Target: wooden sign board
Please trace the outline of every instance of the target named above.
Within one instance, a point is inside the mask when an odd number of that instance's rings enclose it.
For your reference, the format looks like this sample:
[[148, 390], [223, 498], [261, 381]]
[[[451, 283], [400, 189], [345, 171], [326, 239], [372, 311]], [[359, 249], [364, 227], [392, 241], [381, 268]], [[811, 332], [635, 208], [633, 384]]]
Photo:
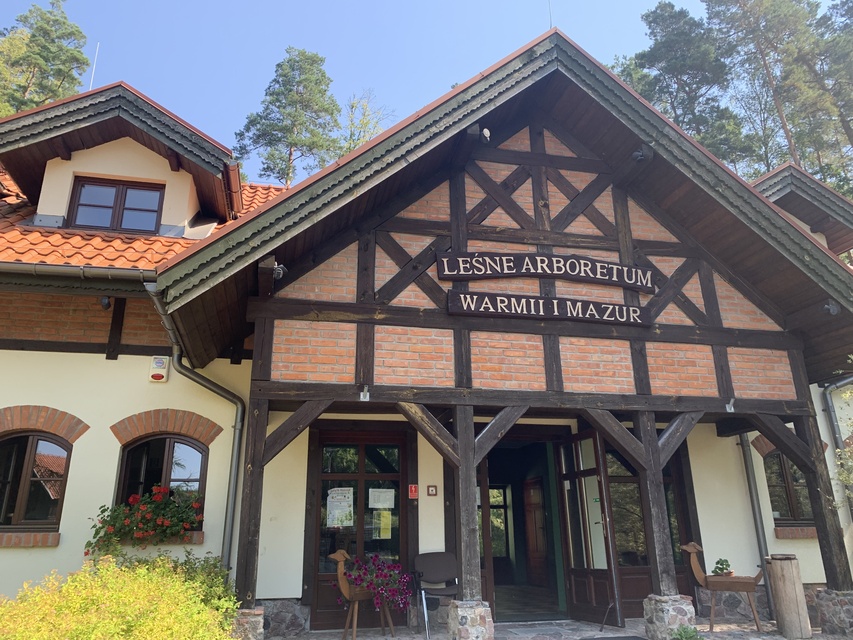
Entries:
[[439, 279], [453, 281], [521, 277], [553, 278], [621, 287], [654, 294], [651, 269], [624, 264], [609, 262], [576, 255], [559, 255], [539, 253], [435, 253]]
[[451, 290], [448, 293], [448, 313], [455, 315], [480, 316], [500, 316], [544, 320], [555, 319], [608, 323], [633, 326], [650, 326], [650, 322], [648, 310], [638, 306], [560, 298], [550, 298], [509, 294], [500, 294], [477, 292], [462, 292]]

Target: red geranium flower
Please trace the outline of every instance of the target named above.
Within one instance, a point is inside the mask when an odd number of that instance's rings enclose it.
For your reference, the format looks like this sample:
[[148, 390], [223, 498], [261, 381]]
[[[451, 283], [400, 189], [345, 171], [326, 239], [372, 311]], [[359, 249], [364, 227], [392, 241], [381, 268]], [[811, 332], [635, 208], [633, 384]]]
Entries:
[[138, 494], [133, 494], [128, 498], [128, 502], [130, 505], [134, 505], [138, 504], [141, 498]]
[[152, 495], [152, 500], [156, 502], [160, 502], [163, 498], [163, 494], [161, 493], [156, 493]]

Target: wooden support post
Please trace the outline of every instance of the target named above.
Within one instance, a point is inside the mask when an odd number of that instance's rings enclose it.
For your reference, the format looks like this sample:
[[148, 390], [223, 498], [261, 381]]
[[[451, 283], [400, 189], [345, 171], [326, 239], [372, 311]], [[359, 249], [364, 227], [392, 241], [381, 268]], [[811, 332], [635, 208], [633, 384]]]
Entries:
[[460, 459], [460, 466], [455, 475], [459, 510], [459, 538], [457, 546], [460, 552], [461, 568], [461, 600], [481, 600], [480, 555], [478, 530], [477, 487], [477, 467], [474, 461], [475, 443], [473, 406], [456, 406], [454, 410], [454, 421], [456, 425]]
[[806, 400], [811, 410], [810, 415], [793, 417], [794, 430], [799, 439], [807, 445], [814, 466], [812, 470], [801, 469], [804, 474], [812, 510], [828, 589], [840, 591], [853, 591], [853, 578], [846, 550], [844, 539], [824, 451], [818, 423], [815, 417], [803, 355], [800, 350], [791, 349], [788, 353], [798, 400]]
[[643, 513], [646, 544], [651, 572], [653, 594], [664, 596], [673, 596], [679, 593], [676, 578], [665, 492], [664, 488], [661, 459], [654, 414], [650, 412], [637, 412], [634, 419], [635, 432], [642, 442], [647, 465], [647, 469], [639, 469], [641, 502]]
[[268, 400], [251, 399], [249, 405], [249, 410], [246, 434], [246, 446], [239, 528], [238, 552], [235, 578], [237, 597], [242, 603], [243, 608], [252, 609], [255, 605], [255, 595], [257, 576], [264, 467], [262, 463], [263, 450], [268, 420]]

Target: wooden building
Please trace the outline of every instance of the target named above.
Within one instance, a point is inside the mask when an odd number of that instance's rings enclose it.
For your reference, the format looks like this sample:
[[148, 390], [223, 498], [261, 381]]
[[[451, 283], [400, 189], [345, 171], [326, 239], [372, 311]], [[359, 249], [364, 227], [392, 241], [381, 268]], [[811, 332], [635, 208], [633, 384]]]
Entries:
[[[833, 489], [813, 393], [846, 366], [853, 332], [852, 273], [835, 255], [849, 248], [849, 201], [832, 202], [844, 212], [828, 249], [627, 88], [606, 69], [554, 29], [295, 188], [251, 209], [236, 206], [234, 177], [196, 162], [194, 183], [227, 206], [218, 230], [157, 260], [146, 287], [126, 285], [161, 315], [180, 358], [205, 373], [226, 355], [236, 366], [232, 390], [248, 400], [237, 506], [235, 579], [245, 607], [267, 599], [292, 599], [309, 608], [311, 629], [342, 627], [344, 613], [327, 584], [335, 570], [327, 555], [341, 547], [358, 556], [376, 552], [410, 567], [418, 552], [449, 549], [459, 556], [462, 600], [489, 600], [498, 621], [519, 615], [514, 598], [524, 598], [527, 618], [566, 617], [616, 623], [641, 615], [645, 596], [696, 593], [679, 544], [696, 540], [710, 548], [731, 533], [751, 560], [758, 555], [737, 448], [749, 433], [799, 471], [812, 519], [787, 517], [790, 526], [814, 529], [825, 585], [853, 589], [841, 519], [829, 500]], [[0, 120], [0, 160], [23, 190], [40, 154], [62, 158], [90, 145], [36, 141], [3, 145], [10, 131]], [[165, 139], [155, 151], [180, 168], [185, 162]], [[714, 513], [729, 513], [725, 526], [708, 524]], [[220, 459], [241, 452], [239, 437]], [[30, 291], [42, 281], [35, 271], [26, 284]], [[241, 362], [244, 345], [251, 347], [251, 365]], [[728, 494], [736, 508], [714, 503]], [[208, 465], [208, 476], [227, 473]]]

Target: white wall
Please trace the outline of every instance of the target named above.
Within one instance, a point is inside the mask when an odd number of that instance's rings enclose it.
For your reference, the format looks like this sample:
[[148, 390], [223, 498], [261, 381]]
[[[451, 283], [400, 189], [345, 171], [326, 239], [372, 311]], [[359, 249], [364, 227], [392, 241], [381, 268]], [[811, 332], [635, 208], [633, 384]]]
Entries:
[[[101, 505], [113, 503], [116, 487], [121, 445], [108, 428], [125, 417], [144, 411], [165, 408], [193, 411], [217, 423], [224, 429], [210, 446], [205, 507], [204, 544], [192, 549], [198, 556], [210, 551], [218, 556], [221, 550], [226, 493], [232, 441], [233, 405], [172, 371], [168, 383], [151, 383], [147, 381], [150, 364], [149, 357], [122, 356], [112, 362], [101, 355], [0, 351], [0, 370], [5, 371], [0, 389], [0, 407], [34, 404], [52, 407], [76, 416], [91, 427], [73, 445], [60, 527], [60, 545], [54, 548], [0, 548], [0, 594], [14, 596], [25, 580], [37, 580], [55, 569], [63, 574], [81, 567], [85, 542], [91, 538], [91, 521]], [[251, 362], [236, 366], [218, 360], [200, 372], [246, 398]]]

